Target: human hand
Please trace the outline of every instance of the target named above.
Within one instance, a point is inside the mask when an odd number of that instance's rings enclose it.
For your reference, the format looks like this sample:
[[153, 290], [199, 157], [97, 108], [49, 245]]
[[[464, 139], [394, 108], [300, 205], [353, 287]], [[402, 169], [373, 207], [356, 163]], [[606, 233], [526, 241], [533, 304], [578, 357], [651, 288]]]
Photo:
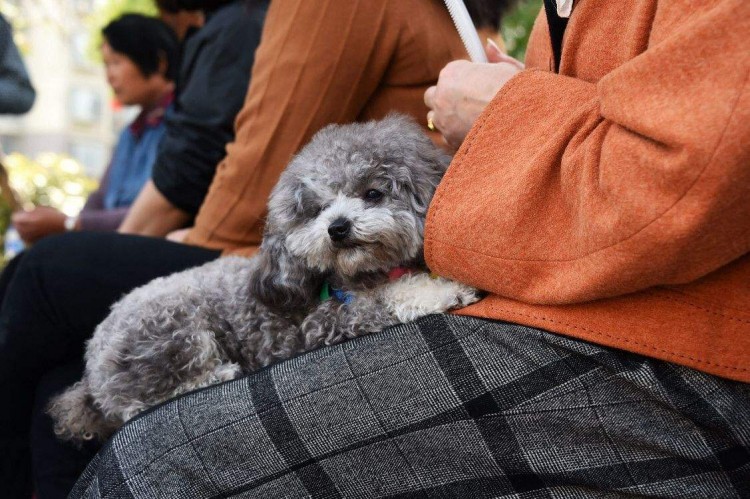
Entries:
[[183, 243], [188, 233], [193, 227], [188, 227], [190, 228], [186, 228], [175, 230], [167, 234], [166, 239], [175, 242], [179, 243]]
[[65, 232], [65, 223], [66, 215], [55, 208], [47, 207], [37, 207], [29, 211], [16, 212], [12, 215], [11, 220], [19, 235], [25, 243], [31, 244], [48, 235]]
[[447, 143], [454, 149], [458, 148], [481, 113], [503, 85], [524, 68], [523, 64], [513, 58], [502, 53], [495, 44], [489, 41], [486, 49], [489, 63], [473, 63], [461, 60], [449, 63], [441, 72], [436, 86], [428, 88], [424, 96], [425, 103], [430, 110], [427, 117], [443, 135]]

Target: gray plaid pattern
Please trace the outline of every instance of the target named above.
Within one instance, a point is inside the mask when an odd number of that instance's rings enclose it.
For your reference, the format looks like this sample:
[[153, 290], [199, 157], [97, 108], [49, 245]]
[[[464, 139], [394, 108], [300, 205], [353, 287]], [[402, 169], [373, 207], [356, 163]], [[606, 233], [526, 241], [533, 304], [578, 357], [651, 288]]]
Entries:
[[138, 417], [117, 433], [89, 466], [71, 497], [113, 498], [282, 497], [612, 497], [635, 496], [678, 497], [750, 497], [750, 386], [713, 377], [693, 370], [511, 324], [455, 316], [434, 316], [299, 357], [244, 378], [189, 394]]

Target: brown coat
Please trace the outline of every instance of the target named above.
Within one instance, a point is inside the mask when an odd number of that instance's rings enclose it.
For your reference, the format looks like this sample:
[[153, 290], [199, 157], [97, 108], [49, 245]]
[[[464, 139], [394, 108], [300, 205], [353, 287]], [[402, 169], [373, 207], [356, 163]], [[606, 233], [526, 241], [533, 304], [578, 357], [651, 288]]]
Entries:
[[390, 111], [408, 113], [425, 125], [427, 110], [423, 101], [424, 91], [436, 82], [440, 70], [451, 60], [467, 56], [442, 0], [274, 0], [269, 9], [246, 100], [237, 120], [235, 142], [228, 146], [228, 155], [218, 168], [216, 175], [187, 240], [191, 244], [252, 254], [260, 243], [268, 195], [292, 155], [326, 124], [382, 118]]
[[432, 270], [490, 291], [492, 295], [462, 313], [511, 321], [681, 364], [732, 379], [750, 382], [750, 49], [750, 3], [745, 0], [581, 0], [576, 3], [565, 34], [560, 74], [550, 72], [552, 58], [545, 17], [538, 17], [527, 57], [527, 68], [501, 90], [473, 128], [455, 158], [431, 206], [426, 231], [426, 257]]

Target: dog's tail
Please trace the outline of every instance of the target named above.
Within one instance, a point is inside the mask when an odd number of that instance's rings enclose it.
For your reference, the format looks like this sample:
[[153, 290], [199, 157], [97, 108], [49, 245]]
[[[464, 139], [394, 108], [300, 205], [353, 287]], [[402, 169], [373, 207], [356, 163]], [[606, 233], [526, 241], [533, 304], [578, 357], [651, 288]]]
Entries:
[[107, 420], [104, 415], [94, 404], [94, 400], [89, 391], [86, 377], [81, 381], [77, 382], [61, 394], [53, 398], [47, 407], [47, 411], [54, 421], [54, 432], [60, 439], [71, 441], [79, 445], [86, 441], [96, 439], [103, 441], [113, 433], [118, 426]]

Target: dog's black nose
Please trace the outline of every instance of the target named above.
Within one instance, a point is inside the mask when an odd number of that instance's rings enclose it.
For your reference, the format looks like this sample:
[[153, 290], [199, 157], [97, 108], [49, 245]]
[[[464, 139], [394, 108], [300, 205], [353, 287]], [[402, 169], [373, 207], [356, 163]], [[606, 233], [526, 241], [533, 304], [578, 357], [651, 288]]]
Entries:
[[349, 236], [351, 229], [351, 222], [344, 218], [338, 218], [331, 223], [328, 228], [328, 232], [330, 237], [333, 241], [337, 242], [341, 241], [345, 239]]

